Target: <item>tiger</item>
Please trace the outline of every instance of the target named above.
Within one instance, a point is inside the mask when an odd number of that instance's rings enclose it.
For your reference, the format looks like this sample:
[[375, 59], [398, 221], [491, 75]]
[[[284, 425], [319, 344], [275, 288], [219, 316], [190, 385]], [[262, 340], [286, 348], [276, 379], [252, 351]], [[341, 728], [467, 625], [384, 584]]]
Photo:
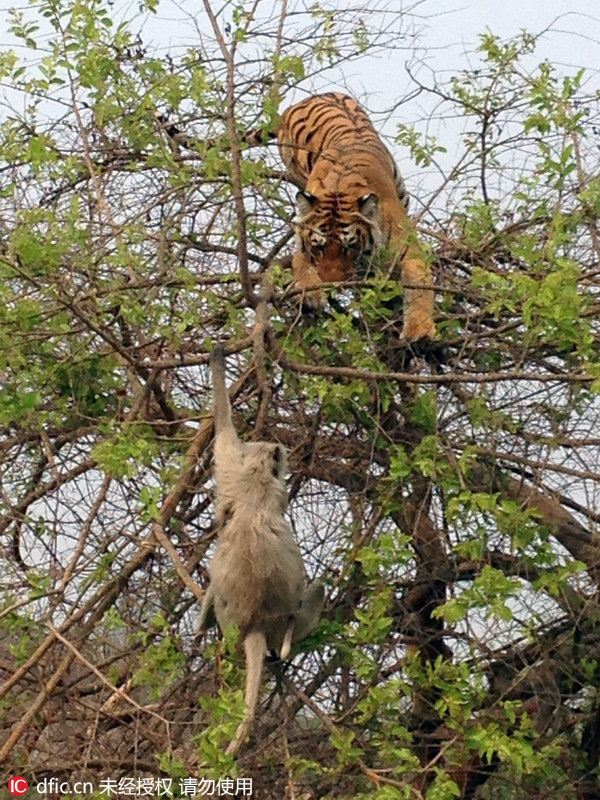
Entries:
[[277, 130], [278, 147], [290, 181], [301, 188], [296, 197], [298, 213], [295, 220], [296, 249], [292, 261], [293, 284], [302, 291], [305, 303], [314, 309], [323, 303], [323, 298], [319, 288], [323, 283], [346, 280], [353, 277], [372, 253], [383, 247], [389, 247], [393, 260], [400, 262], [402, 281], [404, 285], [404, 316], [401, 336], [408, 342], [437, 337], [433, 316], [434, 293], [430, 268], [407, 213], [408, 194], [395, 160], [378, 135], [367, 115], [355, 99], [344, 94], [332, 92], [309, 97], [284, 111]]

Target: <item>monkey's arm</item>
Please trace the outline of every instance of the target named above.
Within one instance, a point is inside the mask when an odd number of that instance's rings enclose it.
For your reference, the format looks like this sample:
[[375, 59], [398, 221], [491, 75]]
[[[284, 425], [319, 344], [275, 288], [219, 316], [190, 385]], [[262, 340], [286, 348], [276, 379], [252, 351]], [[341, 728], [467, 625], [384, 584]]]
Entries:
[[214, 591], [210, 583], [204, 595], [199, 617], [196, 623], [195, 631], [197, 635], [212, 627], [217, 623], [214, 611]]
[[230, 434], [235, 439], [237, 439], [236, 433], [232, 423], [230, 403], [225, 381], [225, 357], [223, 348], [219, 347], [215, 347], [211, 355], [210, 362], [213, 380], [213, 407], [214, 413], [215, 431], [218, 436], [224, 433]]

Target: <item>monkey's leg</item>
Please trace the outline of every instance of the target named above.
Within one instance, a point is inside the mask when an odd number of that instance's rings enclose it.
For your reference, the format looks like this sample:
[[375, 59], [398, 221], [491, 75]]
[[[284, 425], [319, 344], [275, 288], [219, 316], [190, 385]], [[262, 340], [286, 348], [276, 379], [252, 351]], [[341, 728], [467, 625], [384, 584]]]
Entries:
[[294, 615], [290, 615], [279, 655], [280, 659], [284, 661], [287, 660], [290, 655], [296, 621], [296, 617]]
[[227, 748], [226, 753], [235, 757], [248, 736], [256, 711], [260, 689], [262, 671], [266, 649], [266, 637], [262, 631], [254, 631], [247, 634], [244, 640], [244, 646], [246, 661], [245, 717], [236, 732], [236, 738]]
[[324, 586], [321, 582], [317, 581], [305, 588], [302, 598], [300, 609], [296, 612], [294, 625], [292, 632], [292, 639], [293, 643], [299, 642], [310, 634], [317, 627], [324, 606], [325, 596], [325, 591]]

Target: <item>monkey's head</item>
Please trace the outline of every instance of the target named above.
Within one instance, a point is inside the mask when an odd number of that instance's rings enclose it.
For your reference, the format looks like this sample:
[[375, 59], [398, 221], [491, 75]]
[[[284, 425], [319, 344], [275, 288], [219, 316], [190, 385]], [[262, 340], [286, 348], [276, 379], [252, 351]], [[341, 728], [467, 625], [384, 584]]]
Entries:
[[280, 444], [273, 444], [265, 442], [255, 442], [244, 445], [243, 466], [244, 472], [250, 474], [256, 479], [267, 482], [274, 478], [283, 483], [287, 469], [287, 456], [286, 449]]

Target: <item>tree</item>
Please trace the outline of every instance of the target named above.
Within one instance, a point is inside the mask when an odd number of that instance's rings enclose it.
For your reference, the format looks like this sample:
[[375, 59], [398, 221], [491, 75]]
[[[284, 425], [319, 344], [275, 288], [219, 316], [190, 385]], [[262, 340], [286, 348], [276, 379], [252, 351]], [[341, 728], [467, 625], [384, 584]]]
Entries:
[[[455, 164], [419, 209], [419, 228], [435, 266], [440, 340], [428, 353], [411, 352], [400, 342], [402, 287], [382, 269], [346, 287], [331, 287], [333, 302], [321, 314], [303, 319], [289, 283], [292, 195], [274, 148], [266, 143], [288, 88], [315, 86], [320, 72], [395, 45], [410, 20], [372, 7], [346, 11], [324, 8], [227, 6], [221, 14], [206, 0], [196, 45], [180, 57], [150, 52], [130, 22], [115, 23], [110, 9], [93, 0], [43, 0], [33, 11], [11, 13], [12, 32], [36, 62], [5, 49], [0, 64], [10, 110], [1, 126], [0, 219], [0, 405], [3, 566], [0, 759], [5, 773], [74, 781], [173, 779], [176, 794], [180, 778], [251, 777], [260, 797], [478, 798], [588, 800], [597, 797], [600, 744], [598, 466], [600, 184], [597, 173], [597, 103], [582, 74], [535, 62], [536, 38], [526, 33], [505, 43], [489, 33], [481, 37], [480, 63], [443, 85], [417, 86], [468, 121]], [[243, 664], [232, 641], [194, 640], [193, 626], [213, 539], [208, 356], [215, 340], [227, 342], [237, 424], [244, 435], [279, 440], [291, 450], [290, 513], [311, 572], [329, 580], [326, 618], [289, 669], [275, 668], [285, 696], [265, 681], [259, 723], [236, 765], [223, 754], [242, 713]], [[405, 124], [394, 132], [418, 166], [434, 164], [442, 147]]]

